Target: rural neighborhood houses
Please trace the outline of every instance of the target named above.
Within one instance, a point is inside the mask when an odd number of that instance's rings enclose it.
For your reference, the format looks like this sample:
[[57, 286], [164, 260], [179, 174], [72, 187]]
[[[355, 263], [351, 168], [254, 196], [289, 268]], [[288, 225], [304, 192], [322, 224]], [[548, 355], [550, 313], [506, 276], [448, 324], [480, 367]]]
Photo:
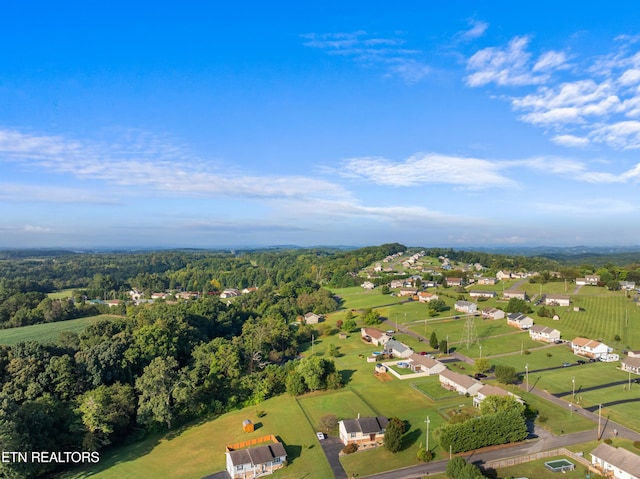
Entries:
[[324, 318], [323, 316], [312, 312], [309, 312], [304, 315], [304, 323], [307, 324], [317, 324], [325, 319]]
[[418, 300], [423, 303], [427, 303], [433, 300], [438, 300], [439, 298], [438, 294], [427, 292], [419, 292], [417, 296], [418, 296]]
[[287, 455], [283, 444], [276, 439], [273, 435], [269, 435], [250, 442], [258, 443], [271, 441], [265, 445], [242, 449], [245, 443], [235, 444], [227, 447], [226, 456], [226, 469], [232, 479], [248, 479], [271, 473], [285, 465]]
[[483, 385], [482, 383], [469, 376], [465, 375], [446, 369], [439, 373], [439, 380], [443, 388], [457, 392], [462, 395], [468, 394], [473, 397]]
[[462, 300], [458, 300], [454, 305], [455, 312], [456, 311], [471, 314], [475, 313], [477, 310], [477, 304], [472, 302]]
[[575, 283], [576, 281], [576, 285], [597, 285], [600, 281], [600, 277], [599, 275], [591, 274], [592, 275], [587, 275], [586, 274], [584, 278], [576, 278]]
[[372, 417], [349, 419], [339, 421], [339, 436], [343, 444], [355, 443], [359, 445], [374, 445], [382, 442], [384, 438], [385, 429], [388, 423], [388, 419], [382, 415], [376, 417]]
[[488, 307], [490, 308], [484, 308], [482, 311], [482, 315], [483, 319], [490, 319], [494, 320], [503, 319], [505, 318], [505, 312], [502, 310], [496, 308], [492, 308]]
[[559, 330], [549, 327], [547, 327], [540, 325], [533, 325], [529, 330], [529, 332], [531, 339], [551, 343], [553, 343], [560, 340], [561, 334]]
[[458, 278], [449, 277], [451, 278], [446, 278], [446, 282], [447, 286], [451, 287], [456, 286], [463, 286], [464, 284], [464, 279], [462, 278], [456, 277]]
[[414, 373], [425, 373], [428, 375], [433, 375], [438, 374], [446, 369], [445, 365], [439, 361], [428, 356], [414, 353], [409, 357], [409, 365]]
[[593, 466], [607, 477], [611, 477], [617, 479], [640, 479], [640, 456], [634, 454], [626, 449], [614, 447], [605, 443], [600, 443], [591, 453]]
[[475, 297], [488, 298], [488, 299], [497, 297], [497, 293], [494, 291], [485, 291], [473, 290], [469, 292], [470, 297]]
[[414, 352], [413, 350], [404, 344], [399, 341], [391, 339], [385, 343], [385, 350], [388, 354], [392, 354], [394, 357], [399, 358], [405, 359], [410, 357]]
[[640, 357], [635, 357], [629, 356], [621, 361], [621, 369], [624, 371], [630, 372], [634, 374], [640, 374]]
[[607, 362], [615, 361], [619, 360], [619, 355], [612, 353], [613, 349], [605, 344], [597, 341], [581, 337], [576, 337], [571, 343], [571, 348], [576, 355], [592, 358]]
[[361, 335], [364, 340], [370, 342], [376, 346], [383, 346], [392, 338], [385, 333], [375, 328], [369, 328], [365, 327], [361, 329]]
[[507, 315], [507, 324], [513, 326], [517, 327], [523, 330], [527, 330], [533, 327], [534, 322], [532, 318], [521, 313], [511, 313]]
[[516, 298], [517, 299], [526, 300], [527, 296], [525, 291], [509, 290], [505, 290], [503, 293], [503, 298], [506, 299]]
[[570, 297], [566, 295], [548, 294], [544, 296], [544, 304], [552, 306], [570, 306]]

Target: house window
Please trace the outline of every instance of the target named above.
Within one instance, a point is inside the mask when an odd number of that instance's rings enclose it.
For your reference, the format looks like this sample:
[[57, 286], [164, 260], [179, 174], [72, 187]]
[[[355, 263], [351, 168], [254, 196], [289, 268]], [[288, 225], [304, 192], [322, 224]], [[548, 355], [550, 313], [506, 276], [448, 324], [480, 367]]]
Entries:
[[281, 458], [279, 457], [275, 457], [272, 462], [274, 464], [279, 464], [281, 462]]
[[353, 432], [351, 434], [350, 432], [350, 437], [352, 438], [356, 438], [356, 434], [357, 433]]
[[238, 465], [235, 467], [236, 471], [240, 472], [241, 471], [244, 469], [244, 465]]

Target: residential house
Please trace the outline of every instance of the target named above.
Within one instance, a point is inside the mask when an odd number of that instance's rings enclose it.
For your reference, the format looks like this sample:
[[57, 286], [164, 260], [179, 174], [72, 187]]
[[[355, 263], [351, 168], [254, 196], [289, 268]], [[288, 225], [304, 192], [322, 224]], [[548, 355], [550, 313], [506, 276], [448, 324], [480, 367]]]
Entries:
[[511, 272], [507, 271], [501, 271], [503, 270], [496, 272], [496, 278], [499, 280], [511, 279], [513, 277], [512, 276]]
[[547, 342], [552, 343], [560, 340], [561, 334], [559, 330], [549, 327], [546, 327], [542, 325], [533, 325], [529, 330], [530, 337], [534, 340]]
[[129, 295], [131, 298], [131, 300], [135, 302], [138, 301], [143, 298], [144, 294], [143, 292], [135, 289], [129, 291]]
[[375, 328], [369, 328], [365, 327], [361, 329], [361, 335], [366, 341], [368, 337], [371, 343], [377, 346], [382, 346], [388, 342], [391, 338], [383, 332]]
[[484, 277], [477, 279], [477, 283], [481, 285], [496, 285], [498, 281], [497, 278]]
[[392, 354], [394, 357], [399, 358], [405, 359], [411, 356], [414, 352], [413, 350], [404, 344], [394, 339], [391, 339], [386, 342], [385, 346], [385, 350], [388, 354]]
[[376, 265], [374, 267], [374, 272], [382, 272], [383, 268], [381, 264], [380, 263], [376, 263]]
[[369, 281], [364, 281], [366, 282], [362, 283], [362, 287], [367, 290], [372, 290], [375, 288], [375, 284]]
[[309, 312], [304, 315], [304, 323], [307, 324], [316, 324], [320, 322], [324, 319], [323, 315], [319, 315], [315, 313], [311, 312]]
[[492, 298], [493, 298], [497, 297], [497, 293], [494, 291], [487, 291], [473, 290], [469, 292], [470, 297]]
[[512, 313], [507, 315], [507, 324], [513, 326], [520, 328], [518, 329], [526, 330], [530, 329], [534, 324], [534, 322], [532, 318], [521, 313]]
[[242, 294], [248, 294], [256, 291], [259, 289], [256, 287], [247, 287], [242, 290]]
[[494, 320], [501, 319], [505, 318], [505, 314], [504, 311], [496, 308], [484, 308], [482, 311], [482, 317], [485, 319], [492, 319]]
[[448, 277], [450, 278], [446, 278], [446, 285], [451, 287], [458, 286], [463, 286], [464, 284], [464, 279], [459, 277], [453, 278], [455, 277]]
[[169, 295], [168, 294], [163, 292], [161, 293], [152, 293], [151, 295], [151, 299], [155, 300], [160, 299], [167, 299], [165, 298]]
[[117, 300], [109, 300], [105, 301], [105, 305], [106, 303], [108, 307], [116, 307], [121, 305], [123, 301], [115, 299]]
[[179, 299], [183, 299], [187, 300], [198, 299], [199, 297], [199, 292], [189, 291], [185, 292], [177, 292], [175, 296]]
[[544, 296], [544, 304], [552, 306], [570, 306], [570, 297], [566, 295], [548, 294]]
[[414, 373], [425, 373], [429, 375], [434, 375], [439, 373], [446, 369], [445, 365], [439, 361], [428, 356], [414, 353], [408, 358], [410, 360], [409, 365]]
[[640, 357], [631, 357], [629, 356], [621, 361], [621, 370], [626, 371], [636, 374], [640, 374]]
[[587, 275], [586, 274], [584, 278], [576, 278], [575, 281], [576, 285], [582, 286], [585, 285], [597, 285], [600, 280], [600, 276], [598, 275], [590, 274], [592, 275]]
[[574, 354], [586, 357], [597, 359], [604, 361], [613, 361], [613, 356], [618, 356], [612, 354], [613, 348], [608, 347], [606, 344], [593, 340], [587, 339], [588, 338], [577, 337], [570, 343]]
[[446, 389], [456, 391], [462, 395], [468, 394], [473, 397], [483, 385], [482, 383], [469, 376], [465, 375], [446, 369], [439, 373], [439, 379], [441, 386]]
[[220, 298], [225, 299], [239, 296], [241, 292], [237, 289], [233, 288], [228, 288], [230, 289], [226, 289], [220, 294]]
[[401, 279], [397, 280], [393, 280], [391, 281], [389, 286], [391, 289], [395, 289], [404, 287], [405, 285], [405, 281], [404, 279]]
[[237, 449], [233, 446], [242, 446], [246, 443], [241, 443], [237, 445], [227, 446], [226, 451], [226, 469], [232, 479], [247, 479], [269, 474], [283, 467], [286, 463], [287, 454], [283, 444], [272, 435], [257, 439], [256, 443], [271, 441], [271, 443], [265, 445], [254, 447], [241, 449]]
[[341, 441], [346, 445], [350, 443], [355, 443], [359, 445], [369, 445], [382, 444], [384, 437], [385, 429], [388, 423], [388, 419], [382, 415], [375, 417], [371, 417], [343, 420], [339, 421], [339, 436]]
[[619, 281], [620, 287], [622, 290], [631, 291], [635, 289], [636, 285], [637, 284], [633, 281]]
[[627, 354], [628, 354], [629, 357], [640, 357], [640, 350], [629, 350]]
[[527, 298], [526, 291], [509, 290], [505, 290], [503, 293], [503, 298], [506, 299], [516, 298], [517, 299], [526, 300]]
[[477, 310], [477, 304], [472, 302], [462, 300], [458, 300], [454, 305], [454, 309], [459, 312], [467, 313], [468, 314], [472, 314], [476, 312]]
[[417, 288], [404, 287], [400, 289], [400, 291], [396, 294], [399, 296], [415, 296], [418, 292]]
[[524, 401], [518, 396], [499, 387], [495, 386], [488, 385], [484, 385], [479, 389], [478, 389], [477, 393], [473, 400], [473, 405], [478, 408], [482, 402], [489, 396], [498, 396], [507, 397], [512, 396], [518, 403], [524, 404]]
[[603, 442], [598, 445], [591, 453], [592, 459], [592, 465], [605, 477], [616, 479], [640, 479], [640, 456], [622, 448], [617, 448]]
[[440, 298], [437, 294], [426, 292], [418, 292], [418, 297], [419, 301], [423, 303], [427, 303], [433, 300], [436, 300]]

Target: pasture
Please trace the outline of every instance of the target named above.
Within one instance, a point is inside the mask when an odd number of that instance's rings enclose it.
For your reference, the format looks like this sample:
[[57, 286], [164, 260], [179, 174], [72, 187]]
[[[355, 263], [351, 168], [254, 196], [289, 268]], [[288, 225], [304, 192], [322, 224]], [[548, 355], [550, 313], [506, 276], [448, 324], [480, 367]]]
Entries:
[[115, 315], [109, 315], [104, 314], [100, 315], [64, 321], [25, 326], [0, 330], [0, 344], [9, 345], [27, 341], [35, 341], [43, 343], [49, 342], [54, 343], [61, 332], [79, 332], [92, 323], [102, 320], [108, 320], [122, 317]]

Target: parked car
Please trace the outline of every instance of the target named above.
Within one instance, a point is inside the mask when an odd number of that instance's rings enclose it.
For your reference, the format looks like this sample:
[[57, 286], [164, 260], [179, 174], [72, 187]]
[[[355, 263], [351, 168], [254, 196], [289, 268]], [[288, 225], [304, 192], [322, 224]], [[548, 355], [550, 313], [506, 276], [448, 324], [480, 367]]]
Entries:
[[571, 364], [567, 362], [563, 362], [562, 365], [562, 367], [567, 367], [571, 366]]
[[322, 432], [317, 432], [316, 434], [318, 439], [320, 440], [324, 440], [325, 438], [325, 434]]
[[488, 376], [482, 373], [475, 373], [473, 377], [477, 380], [479, 380]]
[[387, 330], [386, 333], [388, 335], [394, 334], [397, 331], [393, 330]]
[[586, 361], [582, 360], [577, 360], [577, 364], [581, 365], [586, 363]]
[[598, 361], [594, 358], [589, 358], [589, 360], [587, 360], [591, 363], [594, 363]]

